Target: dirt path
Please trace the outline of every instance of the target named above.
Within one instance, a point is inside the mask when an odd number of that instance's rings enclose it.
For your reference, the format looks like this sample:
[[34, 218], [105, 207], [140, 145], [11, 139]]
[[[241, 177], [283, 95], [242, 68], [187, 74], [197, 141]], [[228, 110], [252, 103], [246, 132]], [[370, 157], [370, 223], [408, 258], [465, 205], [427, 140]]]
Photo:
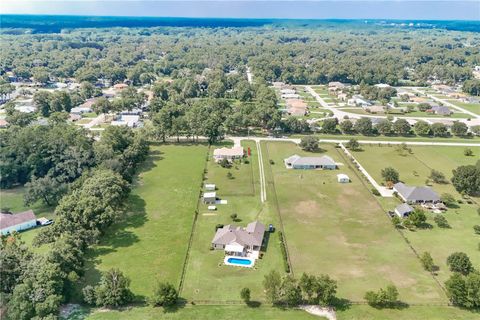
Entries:
[[329, 320], [336, 320], [336, 314], [333, 308], [323, 308], [317, 305], [300, 305], [299, 308], [313, 315], [324, 317], [328, 319]]
[[259, 166], [260, 186], [260, 198], [263, 204], [266, 200], [266, 195], [265, 176], [264, 170], [263, 157], [260, 142], [259, 140], [255, 140], [258, 154]]

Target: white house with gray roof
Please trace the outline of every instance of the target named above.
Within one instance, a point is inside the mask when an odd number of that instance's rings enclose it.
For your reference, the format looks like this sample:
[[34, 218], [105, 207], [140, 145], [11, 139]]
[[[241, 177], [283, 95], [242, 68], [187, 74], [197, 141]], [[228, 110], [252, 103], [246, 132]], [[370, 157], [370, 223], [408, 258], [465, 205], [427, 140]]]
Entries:
[[403, 183], [399, 182], [393, 186], [393, 190], [398, 193], [398, 194], [405, 202], [410, 204], [421, 203], [426, 203], [431, 202], [433, 203], [440, 202], [440, 197], [435, 191], [428, 187], [420, 186], [422, 187], [408, 186]]
[[332, 170], [338, 168], [335, 162], [332, 158], [328, 156], [316, 157], [302, 157], [295, 154], [288, 158], [284, 159], [285, 166], [289, 169], [327, 169]]
[[245, 228], [233, 225], [227, 225], [221, 228], [217, 229], [216, 233], [212, 241], [212, 248], [216, 250], [224, 250], [227, 254], [237, 256], [245, 256], [252, 251], [260, 251], [263, 242], [265, 230], [265, 227], [261, 222], [255, 221], [248, 224]]
[[17, 232], [25, 230], [32, 228], [36, 226], [36, 217], [32, 209], [27, 211], [15, 214], [11, 213], [0, 213], [0, 223], [1, 235], [6, 235], [15, 231]]
[[394, 211], [397, 216], [401, 218], [407, 217], [410, 213], [414, 211], [414, 210], [411, 206], [406, 203], [402, 203], [396, 207]]

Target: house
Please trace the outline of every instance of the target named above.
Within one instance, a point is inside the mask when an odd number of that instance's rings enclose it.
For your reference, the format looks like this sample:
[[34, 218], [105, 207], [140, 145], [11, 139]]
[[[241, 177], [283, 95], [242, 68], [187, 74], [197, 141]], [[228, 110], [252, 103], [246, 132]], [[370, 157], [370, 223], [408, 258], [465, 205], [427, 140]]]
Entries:
[[397, 216], [401, 218], [407, 217], [414, 209], [409, 205], [405, 203], [402, 203], [396, 207], [394, 211]]
[[284, 162], [287, 168], [300, 169], [327, 169], [332, 170], [337, 168], [336, 164], [332, 158], [328, 156], [316, 157], [302, 157], [295, 154], [288, 158], [284, 159]]
[[338, 100], [341, 101], [347, 101], [348, 99], [348, 97], [346, 93], [339, 93], [337, 96]]
[[127, 126], [131, 128], [134, 128], [139, 126], [141, 122], [140, 121], [140, 117], [137, 115], [121, 115], [120, 118], [111, 122], [111, 125], [116, 126]]
[[286, 89], [281, 89], [280, 91], [282, 95], [293, 94], [297, 93], [296, 92], [296, 90], [294, 89], [284, 88]]
[[89, 113], [92, 112], [92, 108], [88, 106], [79, 106], [71, 109], [70, 112], [72, 114], [76, 114], [80, 115], [85, 113]]
[[15, 106], [14, 109], [20, 112], [25, 113], [32, 113], [36, 112], [37, 108], [34, 106]]
[[120, 84], [115, 84], [113, 87], [115, 90], [120, 91], [128, 87], [128, 85], [124, 83], [118, 83]]
[[307, 105], [303, 100], [299, 99], [289, 99], [286, 104], [287, 106], [287, 113], [291, 115], [298, 116], [303, 116], [306, 114], [308, 106]]
[[439, 115], [451, 115], [452, 113], [452, 112], [448, 107], [442, 106], [434, 106], [430, 109], [426, 111], [429, 112]]
[[347, 176], [349, 175], [343, 174], [338, 174], [337, 177], [337, 181], [340, 183], [349, 183], [350, 181], [349, 177]]
[[239, 146], [237, 147], [227, 148], [225, 147], [217, 149], [215, 149], [213, 153], [213, 157], [216, 162], [218, 162], [224, 159], [231, 161], [235, 159], [241, 159], [244, 155], [244, 151], [243, 147]]
[[136, 108], [135, 108], [131, 110], [124, 110], [120, 112], [120, 115], [137, 115], [139, 116], [143, 114], [143, 113], [142, 109]]
[[1, 118], [0, 119], [0, 128], [7, 128], [9, 124], [5, 119]]
[[416, 187], [408, 186], [400, 182], [393, 185], [393, 190], [398, 193], [399, 197], [403, 199], [407, 203], [413, 204], [418, 203], [426, 203], [431, 202], [435, 203], [440, 201], [440, 198], [438, 194], [430, 188], [422, 186], [420, 187]]
[[205, 184], [205, 190], [210, 191], [215, 191], [216, 189], [216, 185], [214, 184]]
[[374, 113], [380, 113], [385, 111], [385, 109], [388, 109], [388, 106], [375, 105], [371, 105], [369, 106], [365, 106], [364, 109], [369, 112]]
[[346, 85], [340, 82], [329, 82], [328, 87], [329, 92], [333, 92], [332, 93], [342, 90], [346, 87]]
[[77, 114], [70, 113], [69, 116], [69, 120], [72, 122], [74, 122], [79, 120], [83, 117], [81, 115]]
[[347, 105], [352, 106], [360, 106], [363, 108], [365, 108], [370, 106], [373, 104], [368, 100], [363, 98], [363, 96], [359, 95], [355, 95], [350, 99], [348, 99], [347, 104]]
[[299, 99], [300, 97], [301, 96], [295, 93], [290, 93], [288, 94], [282, 94], [281, 97], [283, 99]]
[[5, 235], [10, 233], [14, 231], [18, 232], [24, 230], [32, 228], [36, 226], [36, 217], [32, 210], [27, 211], [15, 214], [11, 213], [3, 213], [5, 212], [0, 213], [0, 229], [1, 235]]
[[283, 88], [286, 84], [283, 82], [272, 82], [272, 85], [276, 88]]
[[216, 192], [205, 192], [202, 197], [205, 204], [215, 204], [216, 202]]
[[392, 87], [388, 84], [382, 83], [378, 84], [375, 84], [374, 86], [381, 89], [389, 88]]
[[260, 251], [263, 241], [265, 231], [265, 227], [262, 223], [255, 221], [248, 224], [246, 228], [244, 228], [232, 225], [227, 225], [217, 230], [211, 244], [213, 249], [218, 250], [224, 250], [226, 254], [237, 256], [246, 256], [251, 251]]

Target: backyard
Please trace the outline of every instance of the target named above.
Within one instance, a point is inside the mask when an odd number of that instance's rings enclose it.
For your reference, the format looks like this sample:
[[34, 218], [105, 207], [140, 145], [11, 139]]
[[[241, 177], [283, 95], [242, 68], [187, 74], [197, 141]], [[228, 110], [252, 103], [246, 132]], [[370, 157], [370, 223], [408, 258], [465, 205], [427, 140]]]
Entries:
[[[260, 203], [260, 192], [257, 150], [254, 141], [245, 141], [242, 146], [247, 150], [251, 149], [251, 156], [246, 158], [248, 162], [237, 162], [229, 169], [223, 168], [209, 157], [205, 182], [216, 184], [218, 198], [227, 200], [228, 204], [219, 204], [214, 212], [207, 210], [207, 205], [200, 204], [198, 217], [196, 223], [183, 289], [181, 293], [184, 298], [191, 300], [211, 300], [215, 301], [240, 300], [240, 290], [244, 287], [250, 288], [252, 295], [252, 300], [264, 300], [262, 282], [264, 275], [273, 269], [279, 270], [283, 268], [277, 233], [270, 234], [263, 258], [256, 261], [254, 268], [227, 266], [223, 265], [224, 252], [220, 250], [210, 250], [210, 246], [217, 224], [232, 224], [244, 226], [250, 222], [258, 220], [267, 226], [271, 223], [277, 226], [277, 214], [269, 205]], [[236, 221], [232, 221], [231, 214], [237, 214]], [[231, 178], [226, 177], [228, 172], [232, 174]], [[211, 151], [215, 148], [219, 146], [212, 146]]]
[[[438, 278], [443, 283], [450, 275], [446, 262], [447, 256], [456, 251], [461, 251], [468, 254], [474, 265], [480, 265], [480, 256], [478, 252], [478, 238], [473, 231], [473, 226], [478, 223], [478, 215], [476, 211], [478, 207], [479, 199], [466, 200], [461, 198], [451, 183], [437, 184], [433, 182], [432, 187], [438, 194], [449, 193], [454, 195], [455, 199], [463, 201], [454, 208], [449, 209], [444, 215], [452, 228], [438, 228], [433, 220], [435, 213], [427, 213], [427, 222], [432, 228], [418, 230], [414, 232], [408, 231], [403, 231], [416, 250], [420, 253], [426, 251], [430, 252], [435, 262], [439, 267]], [[412, 153], [400, 154], [394, 146], [363, 145], [363, 150], [353, 153], [356, 158], [373, 177], [378, 183], [382, 182], [381, 169], [390, 166], [394, 168], [399, 172], [400, 180], [408, 184], [419, 186], [424, 185], [432, 169], [443, 172], [449, 182], [452, 176], [452, 170], [461, 165], [474, 164], [478, 159], [478, 148], [474, 151], [476, 155], [468, 157], [463, 154], [464, 147], [420, 146], [411, 147]], [[388, 203], [384, 201], [384, 210], [393, 210], [396, 203]]]
[[[270, 143], [265, 144], [265, 155], [276, 163], [270, 166], [273, 174], [272, 184], [276, 191], [294, 272], [297, 276], [304, 272], [318, 274], [328, 274], [338, 281], [338, 296], [354, 301], [362, 301], [365, 291], [382, 287], [392, 282], [399, 288], [401, 301], [415, 303], [446, 303], [446, 297], [429, 273], [423, 271], [419, 261], [400, 235], [393, 228], [383, 210], [360, 179], [348, 165], [341, 165], [339, 170], [287, 170], [283, 163], [283, 159], [295, 153], [301, 155], [306, 154], [296, 146], [290, 143]], [[346, 162], [332, 144], [320, 146], [324, 150], [318, 156], [326, 154], [338, 162]], [[348, 184], [338, 184], [336, 178], [337, 173], [346, 173], [353, 181]]]

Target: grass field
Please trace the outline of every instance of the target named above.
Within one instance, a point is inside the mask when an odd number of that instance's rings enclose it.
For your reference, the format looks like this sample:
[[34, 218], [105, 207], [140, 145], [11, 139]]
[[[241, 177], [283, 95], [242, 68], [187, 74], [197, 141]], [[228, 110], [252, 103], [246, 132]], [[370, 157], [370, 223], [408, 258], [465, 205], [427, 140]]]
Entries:
[[[334, 171], [312, 170], [287, 170], [283, 164], [283, 159], [295, 153], [306, 154], [292, 143], [267, 143], [269, 158], [274, 160], [275, 164], [271, 166], [275, 188], [285, 229], [286, 237], [294, 272], [299, 275], [303, 272], [315, 274], [327, 273], [338, 281], [339, 297], [355, 301], [362, 301], [365, 291], [382, 287], [392, 282], [398, 287], [402, 301], [414, 303], [437, 302], [446, 302], [446, 297], [430, 275], [422, 269], [420, 263], [400, 235], [395, 231], [383, 210], [352, 170], [345, 165]], [[345, 162], [333, 145], [322, 145], [328, 155], [338, 162]], [[336, 175], [341, 172], [352, 178], [352, 184], [337, 184]]]
[[[283, 268], [277, 234], [272, 234], [268, 242], [265, 253], [262, 259], [256, 261], [254, 268], [247, 268], [227, 266], [223, 265], [224, 252], [220, 250], [213, 251], [209, 249], [217, 224], [234, 224], [244, 226], [250, 222], [258, 220], [266, 225], [270, 223], [277, 224], [277, 215], [269, 206], [260, 204], [259, 177], [257, 151], [254, 142], [246, 141], [243, 145], [245, 149], [250, 147], [252, 154], [247, 163], [236, 164], [230, 169], [223, 168], [212, 160], [207, 163], [207, 177], [206, 182], [215, 183], [217, 187], [217, 197], [228, 200], [228, 204], [218, 205], [216, 212], [207, 212], [207, 205], [201, 204], [200, 206], [188, 264], [182, 296], [189, 300], [240, 300], [240, 290], [244, 287], [249, 287], [252, 293], [252, 300], [264, 300], [262, 282], [264, 275], [273, 269], [279, 270]], [[233, 223], [230, 217], [231, 213], [237, 213], [239, 221]], [[234, 179], [228, 179], [226, 175], [228, 171], [232, 172]]]
[[100, 272], [116, 266], [131, 279], [131, 289], [138, 299], [150, 295], [156, 280], [168, 281], [176, 285], [179, 281], [185, 256], [202, 179], [202, 173], [207, 153], [207, 147], [200, 145], [162, 145], [152, 147], [150, 155], [140, 169], [140, 173], [128, 201], [129, 205], [128, 217], [124, 221], [120, 221], [107, 231], [100, 244], [87, 253], [86, 273], [82, 284], [92, 284], [99, 280]]
[[465, 103], [455, 99], [449, 99], [447, 101], [457, 106], [472, 112], [476, 114], [480, 115], [480, 103]]
[[[392, 147], [382, 146], [384, 147], [364, 145], [362, 152], [354, 152], [354, 156], [377, 181], [381, 182], [381, 169], [388, 166], [395, 168], [400, 174], [400, 179], [410, 185], [424, 185], [432, 169], [442, 171], [449, 181], [452, 176], [452, 170], [460, 165], [473, 164], [478, 160], [479, 150], [475, 149], [475, 156], [467, 157], [463, 155], [463, 147], [443, 147], [439, 146], [431, 147], [412, 147], [412, 154], [402, 156]], [[474, 265], [480, 265], [480, 256], [478, 252], [478, 236], [473, 233], [473, 226], [479, 222], [476, 210], [478, 205], [474, 203], [469, 204], [464, 201], [456, 208], [451, 208], [444, 214], [452, 228], [448, 229], [438, 228], [433, 220], [435, 214], [427, 212], [428, 222], [433, 228], [413, 231], [403, 231], [418, 252], [429, 251], [439, 267], [438, 278], [443, 283], [450, 275], [446, 262], [447, 256], [456, 251], [461, 251], [468, 254]], [[433, 189], [439, 194], [450, 193], [457, 199], [461, 199], [461, 195], [457, 193], [452, 184], [432, 184]], [[394, 209], [394, 204], [386, 204], [385, 211]], [[480, 202], [477, 197], [476, 202]]]

